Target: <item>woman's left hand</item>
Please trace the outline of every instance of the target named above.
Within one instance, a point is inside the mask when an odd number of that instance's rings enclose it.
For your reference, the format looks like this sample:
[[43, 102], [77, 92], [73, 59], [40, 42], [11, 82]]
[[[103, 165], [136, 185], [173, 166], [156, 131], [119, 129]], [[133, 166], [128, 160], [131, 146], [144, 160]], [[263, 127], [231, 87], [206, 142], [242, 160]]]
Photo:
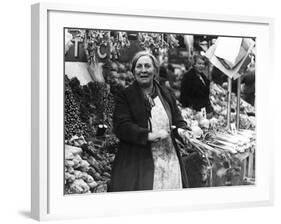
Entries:
[[192, 138], [192, 133], [190, 131], [180, 128], [177, 129], [179, 135], [183, 140], [185, 143], [189, 143], [191, 138]]

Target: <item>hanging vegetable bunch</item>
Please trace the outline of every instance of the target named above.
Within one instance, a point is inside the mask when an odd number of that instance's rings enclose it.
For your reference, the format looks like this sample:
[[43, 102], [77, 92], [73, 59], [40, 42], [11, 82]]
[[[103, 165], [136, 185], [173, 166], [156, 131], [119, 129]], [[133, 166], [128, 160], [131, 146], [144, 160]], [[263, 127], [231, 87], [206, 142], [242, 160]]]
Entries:
[[110, 40], [111, 57], [115, 59], [118, 59], [120, 55], [120, 51], [122, 48], [126, 48], [130, 47], [130, 41], [128, 40], [128, 36], [127, 32], [116, 32], [111, 35]]
[[96, 55], [97, 50], [100, 46], [104, 46], [107, 47], [109, 43], [110, 37], [110, 33], [109, 31], [95, 30], [84, 30], [82, 31], [84, 34], [84, 45], [85, 51], [88, 61], [89, 64], [93, 62], [95, 63], [97, 62]]
[[[97, 53], [99, 58], [103, 58], [106, 57], [106, 52], [101, 52], [99, 48], [103, 47], [108, 51], [110, 58], [118, 59], [120, 55], [120, 51], [121, 49], [130, 47], [130, 42], [128, 36], [128, 32], [107, 31], [101, 30], [91, 30], [81, 29], [76, 36], [84, 40], [84, 46], [87, 58], [89, 63], [93, 62], [97, 62], [96, 53]], [[179, 44], [175, 34], [148, 33], [139, 32], [137, 37], [141, 47], [145, 50], [151, 51], [151, 52], [156, 54], [161, 49], [173, 48], [179, 46]]]
[[152, 33], [138, 33], [138, 39], [140, 43], [140, 46], [145, 50], [151, 51], [154, 54], [158, 54], [158, 53], [160, 49], [171, 48], [177, 47], [179, 44], [177, 38], [176, 40], [176, 35], [172, 34], [168, 34]]

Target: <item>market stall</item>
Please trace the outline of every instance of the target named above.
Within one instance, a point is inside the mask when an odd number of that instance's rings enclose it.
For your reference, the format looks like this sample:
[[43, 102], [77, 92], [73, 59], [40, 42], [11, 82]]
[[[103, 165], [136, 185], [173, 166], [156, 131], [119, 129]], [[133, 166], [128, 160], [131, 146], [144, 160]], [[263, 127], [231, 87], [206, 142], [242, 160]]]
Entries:
[[[254, 184], [255, 178], [254, 166], [255, 148], [255, 110], [253, 106], [241, 99], [241, 77], [246, 69], [252, 62], [250, 55], [255, 44], [253, 40], [249, 38], [221, 38], [219, 37], [214, 45], [209, 48], [205, 54], [209, 59], [211, 63], [223, 72], [228, 78], [227, 84], [225, 89], [215, 83], [211, 83], [210, 90], [210, 99], [214, 112], [208, 120], [204, 108], [199, 112], [193, 111], [188, 108], [182, 108], [182, 114], [192, 129], [192, 133], [195, 138], [191, 139], [189, 147], [201, 155], [197, 159], [203, 161], [198, 175], [203, 174], [202, 181], [197, 183], [194, 187], [203, 186], [218, 186], [231, 185]], [[237, 79], [237, 92], [232, 94], [232, 80]], [[191, 174], [193, 167], [188, 167]], [[183, 146], [183, 152], [187, 150]]]
[[194, 187], [252, 184], [254, 181], [254, 166], [255, 144], [255, 117], [247, 115], [254, 113], [254, 107], [249, 104], [240, 98], [240, 128], [238, 131], [234, 126], [236, 119], [236, 115], [235, 110], [237, 101], [237, 97], [233, 94], [231, 104], [232, 112], [230, 118], [233, 130], [227, 128], [227, 91], [216, 84], [212, 83], [211, 88], [211, 100], [214, 110], [213, 116], [207, 119], [202, 110], [198, 112], [189, 108], [181, 108], [182, 116], [191, 128], [191, 132], [194, 137], [188, 145], [182, 145], [182, 153], [187, 156], [194, 154], [200, 154], [197, 158], [197, 163], [202, 163], [201, 167], [197, 167], [188, 166], [189, 172], [192, 174], [194, 169], [199, 169], [197, 176], [201, 177], [201, 182], [197, 181]]

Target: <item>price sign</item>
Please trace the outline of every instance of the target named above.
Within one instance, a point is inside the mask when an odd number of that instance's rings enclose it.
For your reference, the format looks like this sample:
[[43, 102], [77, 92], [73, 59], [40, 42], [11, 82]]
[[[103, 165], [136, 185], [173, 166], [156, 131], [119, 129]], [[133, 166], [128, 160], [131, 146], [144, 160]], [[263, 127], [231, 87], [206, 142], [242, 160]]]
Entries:
[[231, 123], [230, 126], [230, 130], [233, 134], [237, 134], [237, 131], [235, 123]]
[[201, 109], [202, 118], [205, 119], [207, 118], [206, 112], [206, 108], [204, 107], [202, 108]]

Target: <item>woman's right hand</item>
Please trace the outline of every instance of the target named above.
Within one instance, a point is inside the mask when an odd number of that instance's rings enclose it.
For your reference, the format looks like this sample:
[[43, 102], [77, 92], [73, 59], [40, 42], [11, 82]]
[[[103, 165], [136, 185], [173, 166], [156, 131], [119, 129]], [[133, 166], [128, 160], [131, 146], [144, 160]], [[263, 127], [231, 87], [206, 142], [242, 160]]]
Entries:
[[169, 132], [163, 129], [160, 130], [155, 132], [150, 132], [148, 135], [148, 141], [156, 142], [162, 139], [164, 139], [168, 137], [169, 136]]

